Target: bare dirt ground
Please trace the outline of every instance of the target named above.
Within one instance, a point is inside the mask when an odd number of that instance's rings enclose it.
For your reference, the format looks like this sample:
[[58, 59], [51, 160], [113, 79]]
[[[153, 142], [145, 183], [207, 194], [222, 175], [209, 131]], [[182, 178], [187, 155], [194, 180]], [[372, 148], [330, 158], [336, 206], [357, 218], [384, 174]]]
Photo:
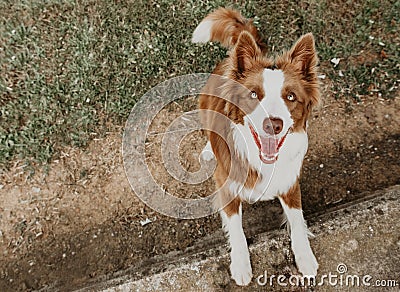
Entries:
[[[46, 287], [57, 287], [63, 290], [72, 290], [102, 276], [127, 268], [147, 270], [161, 256], [169, 252], [193, 250], [193, 246], [200, 248], [209, 248], [221, 242], [220, 220], [217, 215], [195, 220], [180, 220], [163, 216], [144, 205], [131, 190], [124, 172], [121, 151], [122, 129], [94, 140], [87, 149], [66, 148], [52, 163], [48, 174], [38, 171], [30, 178], [17, 160], [11, 171], [0, 173], [0, 291], [34, 290]], [[323, 82], [323, 104], [314, 112], [309, 131], [310, 135], [309, 149], [304, 165], [302, 181], [303, 202], [306, 215], [310, 216], [327, 208], [351, 201], [374, 190], [400, 183], [400, 97], [386, 100], [374, 94], [363, 97], [363, 102], [357, 103], [352, 100], [336, 100], [330, 95], [331, 82], [325, 78]], [[280, 220], [274, 220], [281, 212], [279, 205], [274, 201], [245, 206], [244, 213], [246, 234], [250, 238], [256, 234], [279, 226]], [[198, 168], [198, 155], [205, 143], [204, 137], [190, 135], [184, 145], [181, 154], [182, 161], [191, 172]], [[151, 169], [158, 180], [172, 190], [185, 191], [185, 186], [172, 181], [167, 172], [156, 166], [160, 160], [156, 150], [152, 150], [158, 138], [148, 147], [155, 164]], [[182, 106], [175, 104], [160, 113], [160, 119], [156, 119], [153, 130], [162, 132], [171, 120], [181, 112], [195, 107], [197, 101], [193, 100], [190, 105]], [[206, 194], [214, 187], [210, 179], [200, 186], [195, 187], [194, 191]], [[201, 245], [202, 240], [208, 243]]]

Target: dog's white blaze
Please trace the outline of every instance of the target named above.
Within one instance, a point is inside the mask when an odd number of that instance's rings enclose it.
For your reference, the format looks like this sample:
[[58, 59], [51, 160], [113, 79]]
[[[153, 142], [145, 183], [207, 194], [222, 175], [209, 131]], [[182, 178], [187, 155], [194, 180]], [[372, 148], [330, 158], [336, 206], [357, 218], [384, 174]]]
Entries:
[[259, 135], [266, 135], [263, 129], [263, 122], [267, 117], [283, 119], [283, 130], [276, 138], [282, 138], [293, 124], [290, 112], [282, 98], [282, 89], [285, 81], [284, 74], [281, 70], [264, 69], [263, 74], [263, 81], [264, 97], [260, 103], [255, 109], [255, 110], [245, 117], [245, 121], [250, 122], [253, 126]]
[[260, 135], [265, 132], [261, 129], [265, 118], [269, 117], [282, 118], [284, 127], [278, 138], [282, 138], [293, 124], [290, 112], [282, 98], [281, 93], [284, 82], [284, 73], [280, 70], [275, 70], [265, 69], [263, 73], [265, 96], [261, 102], [251, 114], [244, 116], [244, 125], [238, 124], [232, 125], [233, 138], [236, 152], [241, 158], [247, 160], [251, 166], [253, 168], [261, 173], [263, 180], [253, 189], [246, 189], [240, 183], [234, 182], [230, 182], [229, 188], [234, 195], [238, 194], [243, 199], [253, 202], [257, 200], [268, 200], [273, 198], [280, 194], [286, 193], [295, 182], [299, 175], [302, 163], [308, 147], [308, 138], [306, 132], [300, 132], [288, 134], [279, 152], [278, 160], [272, 164], [264, 164], [259, 157], [259, 151], [249, 127], [250, 122]]
[[242, 209], [241, 204], [239, 208], [239, 213], [228, 217], [224, 211], [220, 211], [222, 220], [223, 228], [227, 234], [230, 246], [231, 252], [231, 262], [230, 269], [232, 277], [238, 285], [248, 285], [252, 278], [252, 271], [250, 261], [250, 257], [246, 240], [245, 235], [243, 231], [242, 224]]
[[293, 252], [295, 256], [296, 263], [300, 272], [304, 275], [314, 276], [317, 274], [318, 264], [316, 259], [309, 244], [308, 235], [312, 234], [309, 232], [301, 209], [289, 208], [284, 201], [280, 197], [280, 200], [290, 228], [291, 243]]
[[213, 25], [213, 21], [211, 20], [203, 20], [196, 28], [194, 32], [193, 31], [192, 42], [195, 43], [205, 43], [210, 41], [211, 37], [211, 29]]

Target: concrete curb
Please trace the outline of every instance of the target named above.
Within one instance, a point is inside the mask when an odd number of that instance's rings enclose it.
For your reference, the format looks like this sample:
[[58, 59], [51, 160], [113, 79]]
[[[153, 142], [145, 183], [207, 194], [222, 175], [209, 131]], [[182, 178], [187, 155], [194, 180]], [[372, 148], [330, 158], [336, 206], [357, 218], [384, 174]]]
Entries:
[[[316, 280], [317, 285], [308, 287], [309, 291], [364, 291], [380, 285], [380, 292], [385, 286], [385, 291], [398, 291], [400, 287], [400, 185], [376, 192], [372, 199], [351, 205], [344, 208], [309, 219], [310, 229], [316, 237], [310, 241], [320, 266]], [[289, 238], [285, 230], [279, 230], [258, 235], [250, 246], [251, 257], [254, 277], [252, 283], [246, 288], [236, 286], [229, 276], [229, 260], [227, 246], [223, 246], [189, 256], [172, 255], [176, 258], [160, 264], [156, 273], [146, 277], [140, 278], [132, 271], [125, 271], [115, 278], [95, 284], [80, 291], [206, 291], [244, 291], [295, 291], [301, 289], [296, 285], [296, 272], [291, 251]], [[278, 284], [278, 275], [281, 279]]]

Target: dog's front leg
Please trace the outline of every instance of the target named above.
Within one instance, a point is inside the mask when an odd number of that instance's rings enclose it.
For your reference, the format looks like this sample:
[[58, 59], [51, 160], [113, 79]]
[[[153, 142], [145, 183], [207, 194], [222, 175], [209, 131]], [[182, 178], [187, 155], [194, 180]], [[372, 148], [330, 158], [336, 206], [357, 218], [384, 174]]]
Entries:
[[250, 257], [246, 240], [242, 225], [242, 208], [240, 200], [237, 196], [233, 201], [228, 204], [220, 213], [222, 218], [223, 229], [226, 231], [228, 238], [231, 251], [230, 254], [231, 258], [230, 271], [232, 277], [238, 285], [244, 286], [249, 284], [252, 278], [252, 270], [250, 262]]
[[301, 206], [301, 198], [300, 187], [298, 183], [285, 195], [279, 197], [282, 206], [288, 222], [290, 230], [291, 244], [292, 249], [295, 256], [295, 260], [299, 271], [304, 275], [311, 276], [316, 276], [318, 268], [318, 264], [316, 259], [310, 246], [308, 236], [311, 235], [307, 227], [303, 216], [303, 212]]

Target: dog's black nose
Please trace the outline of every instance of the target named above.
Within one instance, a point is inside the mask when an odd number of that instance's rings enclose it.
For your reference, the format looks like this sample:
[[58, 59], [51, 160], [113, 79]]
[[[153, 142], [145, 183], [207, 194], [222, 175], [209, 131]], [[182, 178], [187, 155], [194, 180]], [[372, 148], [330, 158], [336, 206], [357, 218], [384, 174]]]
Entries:
[[282, 131], [283, 127], [283, 122], [281, 119], [277, 118], [266, 118], [263, 122], [263, 128], [265, 132], [269, 135], [276, 135], [280, 133]]

